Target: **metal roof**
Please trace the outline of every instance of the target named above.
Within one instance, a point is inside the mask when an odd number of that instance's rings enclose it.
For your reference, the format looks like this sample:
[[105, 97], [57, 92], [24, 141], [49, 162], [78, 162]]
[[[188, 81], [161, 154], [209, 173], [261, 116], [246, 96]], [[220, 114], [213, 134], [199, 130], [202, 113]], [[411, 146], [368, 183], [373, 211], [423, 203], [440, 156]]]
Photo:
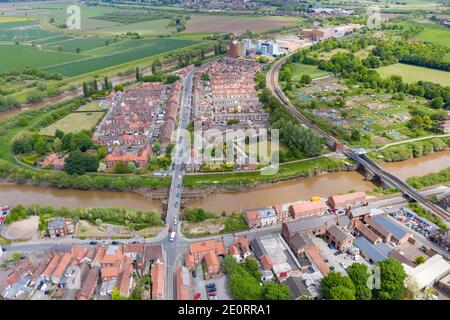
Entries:
[[364, 237], [358, 237], [354, 240], [353, 244], [360, 249], [360, 251], [374, 262], [382, 261], [383, 260], [387, 259], [389, 254], [392, 250], [389, 246], [384, 243], [373, 244], [370, 242]]
[[372, 217], [372, 220], [379, 224], [381, 227], [388, 231], [398, 240], [404, 237], [409, 232], [398, 223], [395, 221], [383, 215], [379, 215]]

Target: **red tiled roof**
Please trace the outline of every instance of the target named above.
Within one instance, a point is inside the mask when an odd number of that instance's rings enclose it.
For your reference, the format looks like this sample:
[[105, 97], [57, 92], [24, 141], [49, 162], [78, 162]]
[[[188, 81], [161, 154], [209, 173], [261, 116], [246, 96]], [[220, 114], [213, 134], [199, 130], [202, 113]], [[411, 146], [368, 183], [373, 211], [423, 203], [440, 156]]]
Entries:
[[307, 252], [308, 256], [312, 261], [319, 269], [321, 273], [325, 276], [330, 272], [330, 270], [318, 252], [316, 247], [312, 247], [308, 246], [304, 248], [306, 252]]
[[210, 251], [223, 251], [225, 250], [224, 245], [222, 241], [208, 240], [206, 241], [194, 243], [190, 245], [190, 253], [193, 254], [202, 253]]
[[220, 268], [220, 264], [218, 260], [218, 258], [215, 252], [213, 251], [209, 251], [205, 256], [205, 262], [208, 273], [210, 270], [212, 271], [216, 270]]
[[151, 273], [152, 287], [152, 299], [162, 299], [164, 296], [164, 265], [162, 262], [158, 261], [152, 265]]

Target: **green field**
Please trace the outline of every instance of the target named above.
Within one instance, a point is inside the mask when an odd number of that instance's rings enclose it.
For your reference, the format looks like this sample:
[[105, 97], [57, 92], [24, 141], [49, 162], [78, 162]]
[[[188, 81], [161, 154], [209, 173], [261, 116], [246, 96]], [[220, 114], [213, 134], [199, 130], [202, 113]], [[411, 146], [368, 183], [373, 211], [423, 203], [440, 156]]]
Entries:
[[57, 51], [68, 52], [72, 53], [76, 52], [77, 48], [81, 49], [81, 53], [82, 52], [88, 51], [99, 47], [106, 46], [106, 41], [109, 41], [111, 44], [111, 40], [106, 38], [88, 37], [76, 37], [74, 38], [69, 37], [62, 39], [57, 39], [51, 42], [48, 42], [43, 45], [43, 48], [47, 50]]
[[329, 72], [318, 69], [318, 67], [313, 65], [309, 65], [298, 63], [294, 63], [296, 64], [291, 64], [292, 72], [292, 79], [296, 81], [300, 80], [303, 74], [307, 74], [307, 75], [311, 76], [312, 79], [319, 78], [330, 74]]
[[448, 62], [450, 63], [450, 53], [448, 54], [445, 56], [444, 55], [443, 61]]
[[77, 132], [83, 130], [92, 130], [103, 116], [105, 114], [102, 112], [76, 112], [70, 114], [47, 127], [41, 129], [39, 133], [42, 135], [53, 136], [55, 132], [57, 128], [65, 133], [73, 132]]
[[424, 28], [424, 30], [418, 34], [415, 38], [424, 41], [426, 41], [445, 46], [450, 46], [450, 29], [442, 25], [435, 23], [426, 23], [410, 22], [400, 23], [406, 25], [411, 25], [420, 26]]
[[13, 69], [17, 69], [28, 66], [41, 68], [51, 65], [70, 62], [73, 61], [78, 60], [83, 57], [79, 55], [38, 50], [36, 47], [20, 45], [0, 45], [0, 72], [7, 71]]
[[82, 106], [75, 111], [73, 112], [82, 112], [95, 111], [93, 112], [103, 111], [103, 110], [96, 102], [92, 102]]
[[41, 27], [38, 22], [34, 21], [21, 21], [17, 22], [8, 22], [0, 24], [0, 41], [29, 41], [53, 36], [58, 34], [57, 33], [43, 29]]
[[150, 40], [144, 40], [140, 46], [124, 51], [106, 56], [95, 57], [50, 67], [44, 69], [48, 71], [60, 73], [66, 76], [74, 76], [85, 73], [91, 72], [97, 70], [122, 64], [131, 61], [144, 58], [161, 53], [178, 49], [194, 44], [196, 41], [176, 39], [152, 39]]
[[389, 66], [383, 67], [376, 69], [382, 77], [388, 77], [392, 75], [397, 75], [401, 76], [404, 81], [412, 83], [422, 80], [431, 82], [438, 83], [444, 86], [450, 86], [450, 72], [421, 67], [398, 63]]
[[142, 22], [129, 24], [99, 29], [97, 33], [101, 34], [110, 35], [116, 35], [123, 34], [129, 32], [136, 32], [142, 35], [147, 35], [168, 34], [173, 32], [176, 29], [172, 27], [168, 27], [169, 22], [170, 24], [170, 19], [160, 19], [156, 20]]

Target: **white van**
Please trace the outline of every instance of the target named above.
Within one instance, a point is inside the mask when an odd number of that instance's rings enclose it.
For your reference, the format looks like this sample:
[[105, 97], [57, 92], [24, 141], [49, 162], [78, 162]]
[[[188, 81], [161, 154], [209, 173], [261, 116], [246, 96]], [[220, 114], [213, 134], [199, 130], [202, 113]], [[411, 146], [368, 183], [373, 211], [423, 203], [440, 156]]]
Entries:
[[173, 242], [175, 238], [176, 234], [176, 232], [172, 232], [170, 235], [169, 241], [172, 241]]

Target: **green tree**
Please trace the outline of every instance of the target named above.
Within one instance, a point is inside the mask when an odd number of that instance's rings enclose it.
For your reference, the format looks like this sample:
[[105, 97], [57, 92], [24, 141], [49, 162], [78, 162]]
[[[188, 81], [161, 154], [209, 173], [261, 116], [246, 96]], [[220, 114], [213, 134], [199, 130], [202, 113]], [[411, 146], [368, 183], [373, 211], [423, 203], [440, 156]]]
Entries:
[[348, 293], [352, 291], [353, 297], [353, 301], [355, 296], [355, 287], [351, 279], [347, 276], [343, 276], [339, 273], [334, 271], [330, 271], [321, 281], [321, 295], [326, 299], [332, 299], [338, 297], [338, 294], [344, 293], [342, 289], [335, 289], [335, 291], [332, 295], [332, 288], [342, 287], [350, 291], [345, 290], [345, 295], [342, 296], [348, 297]]
[[60, 139], [61, 141], [64, 136], [64, 132], [58, 129], [56, 129], [55, 132], [55, 137]]
[[34, 146], [35, 151], [43, 155], [47, 153], [49, 150], [46, 140], [44, 138], [40, 137], [37, 141]]
[[36, 90], [32, 90], [34, 91], [29, 92], [26, 97], [26, 102], [29, 103], [35, 103], [39, 102], [43, 100], [43, 95], [40, 91]]
[[330, 300], [355, 300], [355, 291], [350, 288], [340, 285], [336, 287], [332, 287], [330, 290], [330, 297], [329, 295]]
[[377, 298], [387, 300], [395, 300], [400, 299], [404, 291], [404, 282], [407, 276], [400, 262], [397, 260], [389, 258], [375, 264], [380, 268], [380, 289], [375, 289], [374, 294]]
[[70, 152], [65, 162], [65, 166], [64, 168], [67, 173], [72, 174], [83, 174], [87, 172], [94, 172], [98, 169], [99, 162], [97, 158], [91, 155], [84, 153], [79, 150], [74, 151]]
[[139, 67], [136, 67], [135, 72], [135, 77], [137, 82], [141, 81], [141, 76]]
[[347, 272], [348, 276], [352, 281], [355, 286], [356, 294], [356, 299], [361, 300], [370, 300], [372, 297], [372, 290], [368, 288], [367, 282], [371, 275], [370, 271], [366, 265], [361, 263], [354, 263], [348, 267]]
[[264, 291], [264, 295], [265, 299], [270, 300], [287, 300], [291, 299], [291, 292], [289, 288], [284, 284], [278, 283], [270, 283], [265, 286]]
[[114, 168], [114, 172], [120, 174], [124, 174], [129, 172], [127, 164], [123, 161], [118, 161], [115, 166]]
[[303, 74], [300, 80], [300, 83], [303, 84], [309, 84], [313, 81], [312, 80], [311, 76], [307, 75], [308, 74]]
[[83, 86], [83, 94], [86, 98], [87, 97], [89, 96], [89, 92], [88, 87], [86, 82], [83, 82], [82, 88]]
[[416, 257], [414, 261], [416, 263], [414, 264], [420, 265], [418, 264], [423, 264], [426, 260], [424, 256], [420, 256]]
[[60, 151], [62, 147], [62, 143], [60, 139], [59, 138], [55, 138], [53, 142], [52, 147], [53, 151], [57, 152]]

